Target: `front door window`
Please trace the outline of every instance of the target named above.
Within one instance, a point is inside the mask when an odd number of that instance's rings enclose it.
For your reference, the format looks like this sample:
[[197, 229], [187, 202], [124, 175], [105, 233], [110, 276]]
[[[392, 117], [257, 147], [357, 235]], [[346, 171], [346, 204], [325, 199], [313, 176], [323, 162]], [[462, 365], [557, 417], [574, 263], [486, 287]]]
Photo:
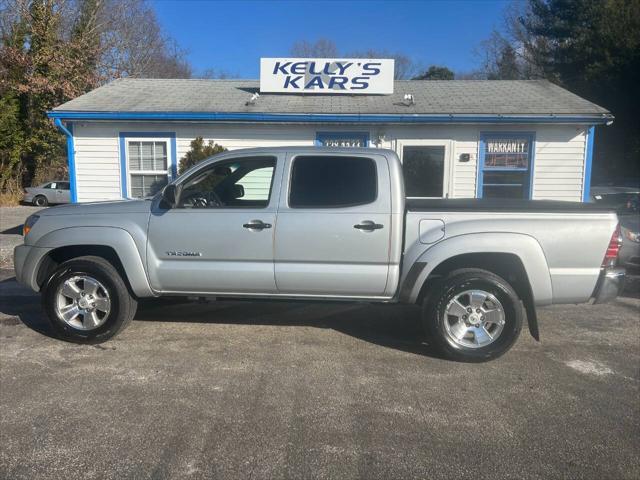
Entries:
[[404, 146], [402, 153], [403, 172], [405, 188], [405, 196], [411, 198], [439, 198], [445, 196], [444, 188], [445, 172], [445, 147], [442, 145], [421, 145], [419, 146]]

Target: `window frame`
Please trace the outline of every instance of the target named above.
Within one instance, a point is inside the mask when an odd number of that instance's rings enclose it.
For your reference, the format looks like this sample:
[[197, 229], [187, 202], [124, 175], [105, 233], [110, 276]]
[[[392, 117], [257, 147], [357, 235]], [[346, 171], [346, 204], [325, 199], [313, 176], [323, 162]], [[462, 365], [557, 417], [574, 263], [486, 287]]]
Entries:
[[[306, 210], [310, 211], [317, 210], [331, 210], [342, 209], [372, 205], [379, 201], [379, 180], [378, 163], [373, 157], [368, 155], [340, 154], [306, 152], [296, 155], [291, 158], [288, 170], [287, 192], [286, 199], [286, 207], [293, 210]], [[375, 196], [370, 202], [327, 206], [295, 206], [291, 205], [291, 196], [293, 181], [292, 182], [295, 165], [298, 159], [306, 157], [321, 157], [326, 156], [346, 158], [362, 158], [368, 160], [374, 165], [375, 183]]]
[[[483, 198], [484, 180], [485, 173], [504, 172], [516, 172], [523, 173], [528, 176], [522, 185], [526, 186], [527, 196], [525, 199], [533, 199], [534, 170], [536, 143], [536, 132], [530, 131], [484, 131], [480, 133], [478, 145], [478, 160], [476, 185], [476, 198]], [[529, 142], [528, 164], [528, 168], [488, 167], [485, 166], [486, 148], [487, 141], [495, 137], [510, 138], [521, 138], [526, 137]], [[501, 185], [508, 186], [514, 186], [517, 184], [486, 184], [489, 186]]]
[[[120, 148], [120, 166], [121, 194], [123, 198], [139, 198], [131, 196], [131, 175], [159, 175], [166, 174], [168, 184], [177, 177], [176, 143], [176, 137], [175, 132], [119, 132]], [[131, 170], [129, 167], [129, 142], [165, 142], [167, 150], [167, 167], [166, 171]]]
[[[183, 179], [181, 179], [178, 185], [179, 189], [179, 194], [177, 199], [176, 206], [171, 210], [182, 211], [210, 211], [233, 210], [262, 210], [267, 209], [272, 205], [276, 177], [278, 170], [279, 156], [274, 154], [257, 154], [259, 155], [240, 156], [208, 162], [196, 169]], [[269, 189], [269, 195], [265, 206], [248, 205], [246, 206], [236, 205], [205, 208], [188, 208], [179, 206], [180, 202], [180, 197], [184, 188], [191, 180], [200, 175], [206, 170], [225, 166], [227, 164], [231, 164], [240, 162], [244, 160], [250, 160], [254, 159], [273, 159], [273, 172], [271, 178]]]
[[453, 188], [453, 178], [454, 180], [452, 155], [453, 149], [453, 141], [442, 139], [404, 139], [396, 141], [396, 152], [401, 162], [402, 168], [402, 172], [404, 175], [404, 147], [426, 147], [433, 146], [444, 147], [443, 184], [443, 192], [441, 197], [425, 197], [405, 196], [406, 199], [434, 199], [449, 198]]

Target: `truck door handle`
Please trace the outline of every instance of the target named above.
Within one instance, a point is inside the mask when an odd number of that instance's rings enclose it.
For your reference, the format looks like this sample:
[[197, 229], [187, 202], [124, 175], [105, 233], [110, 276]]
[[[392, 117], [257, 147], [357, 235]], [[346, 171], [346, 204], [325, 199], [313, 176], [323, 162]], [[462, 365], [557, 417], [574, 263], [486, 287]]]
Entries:
[[373, 223], [375, 222], [368, 220], [364, 220], [366, 221], [363, 221], [359, 224], [354, 225], [354, 228], [357, 229], [364, 231], [372, 231], [383, 228], [383, 224]]
[[272, 228], [272, 225], [269, 223], [265, 223], [260, 220], [252, 220], [248, 223], [243, 224], [243, 228], [254, 230], [261, 230], [265, 229]]

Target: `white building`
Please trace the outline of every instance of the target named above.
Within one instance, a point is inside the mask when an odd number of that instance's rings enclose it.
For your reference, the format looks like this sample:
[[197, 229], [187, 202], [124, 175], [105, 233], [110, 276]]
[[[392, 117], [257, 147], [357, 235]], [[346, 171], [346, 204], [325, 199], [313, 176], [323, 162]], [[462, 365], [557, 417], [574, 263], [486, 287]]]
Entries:
[[57, 107], [48, 114], [68, 136], [68, 157], [73, 201], [84, 202], [146, 195], [177, 174], [177, 162], [189, 150], [191, 141], [198, 135], [230, 149], [264, 146], [342, 145], [390, 148], [396, 151], [404, 164], [408, 197], [508, 197], [580, 201], [588, 198], [594, 127], [614, 120], [608, 111], [546, 81], [395, 81], [392, 95], [359, 94], [259, 93], [260, 82], [249, 80], [192, 80], [120, 79]]

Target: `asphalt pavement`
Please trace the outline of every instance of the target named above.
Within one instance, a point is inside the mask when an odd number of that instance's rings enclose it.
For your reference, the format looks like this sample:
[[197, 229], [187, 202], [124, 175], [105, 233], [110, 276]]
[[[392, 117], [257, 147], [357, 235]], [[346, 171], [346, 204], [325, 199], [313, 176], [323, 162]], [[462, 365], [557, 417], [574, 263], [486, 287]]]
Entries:
[[220, 301], [203, 304], [161, 300], [142, 303], [135, 321], [113, 341], [93, 346], [70, 344], [52, 338], [40, 309], [39, 297], [16, 284], [11, 270], [0, 271], [0, 479], [170, 478], [293, 478], [554, 479], [640, 479], [640, 300], [636, 291], [610, 305], [559, 306], [540, 310], [542, 342], [537, 344], [525, 331], [512, 351], [500, 359], [486, 364], [460, 364], [436, 357], [421, 333], [417, 307], [349, 304]]

